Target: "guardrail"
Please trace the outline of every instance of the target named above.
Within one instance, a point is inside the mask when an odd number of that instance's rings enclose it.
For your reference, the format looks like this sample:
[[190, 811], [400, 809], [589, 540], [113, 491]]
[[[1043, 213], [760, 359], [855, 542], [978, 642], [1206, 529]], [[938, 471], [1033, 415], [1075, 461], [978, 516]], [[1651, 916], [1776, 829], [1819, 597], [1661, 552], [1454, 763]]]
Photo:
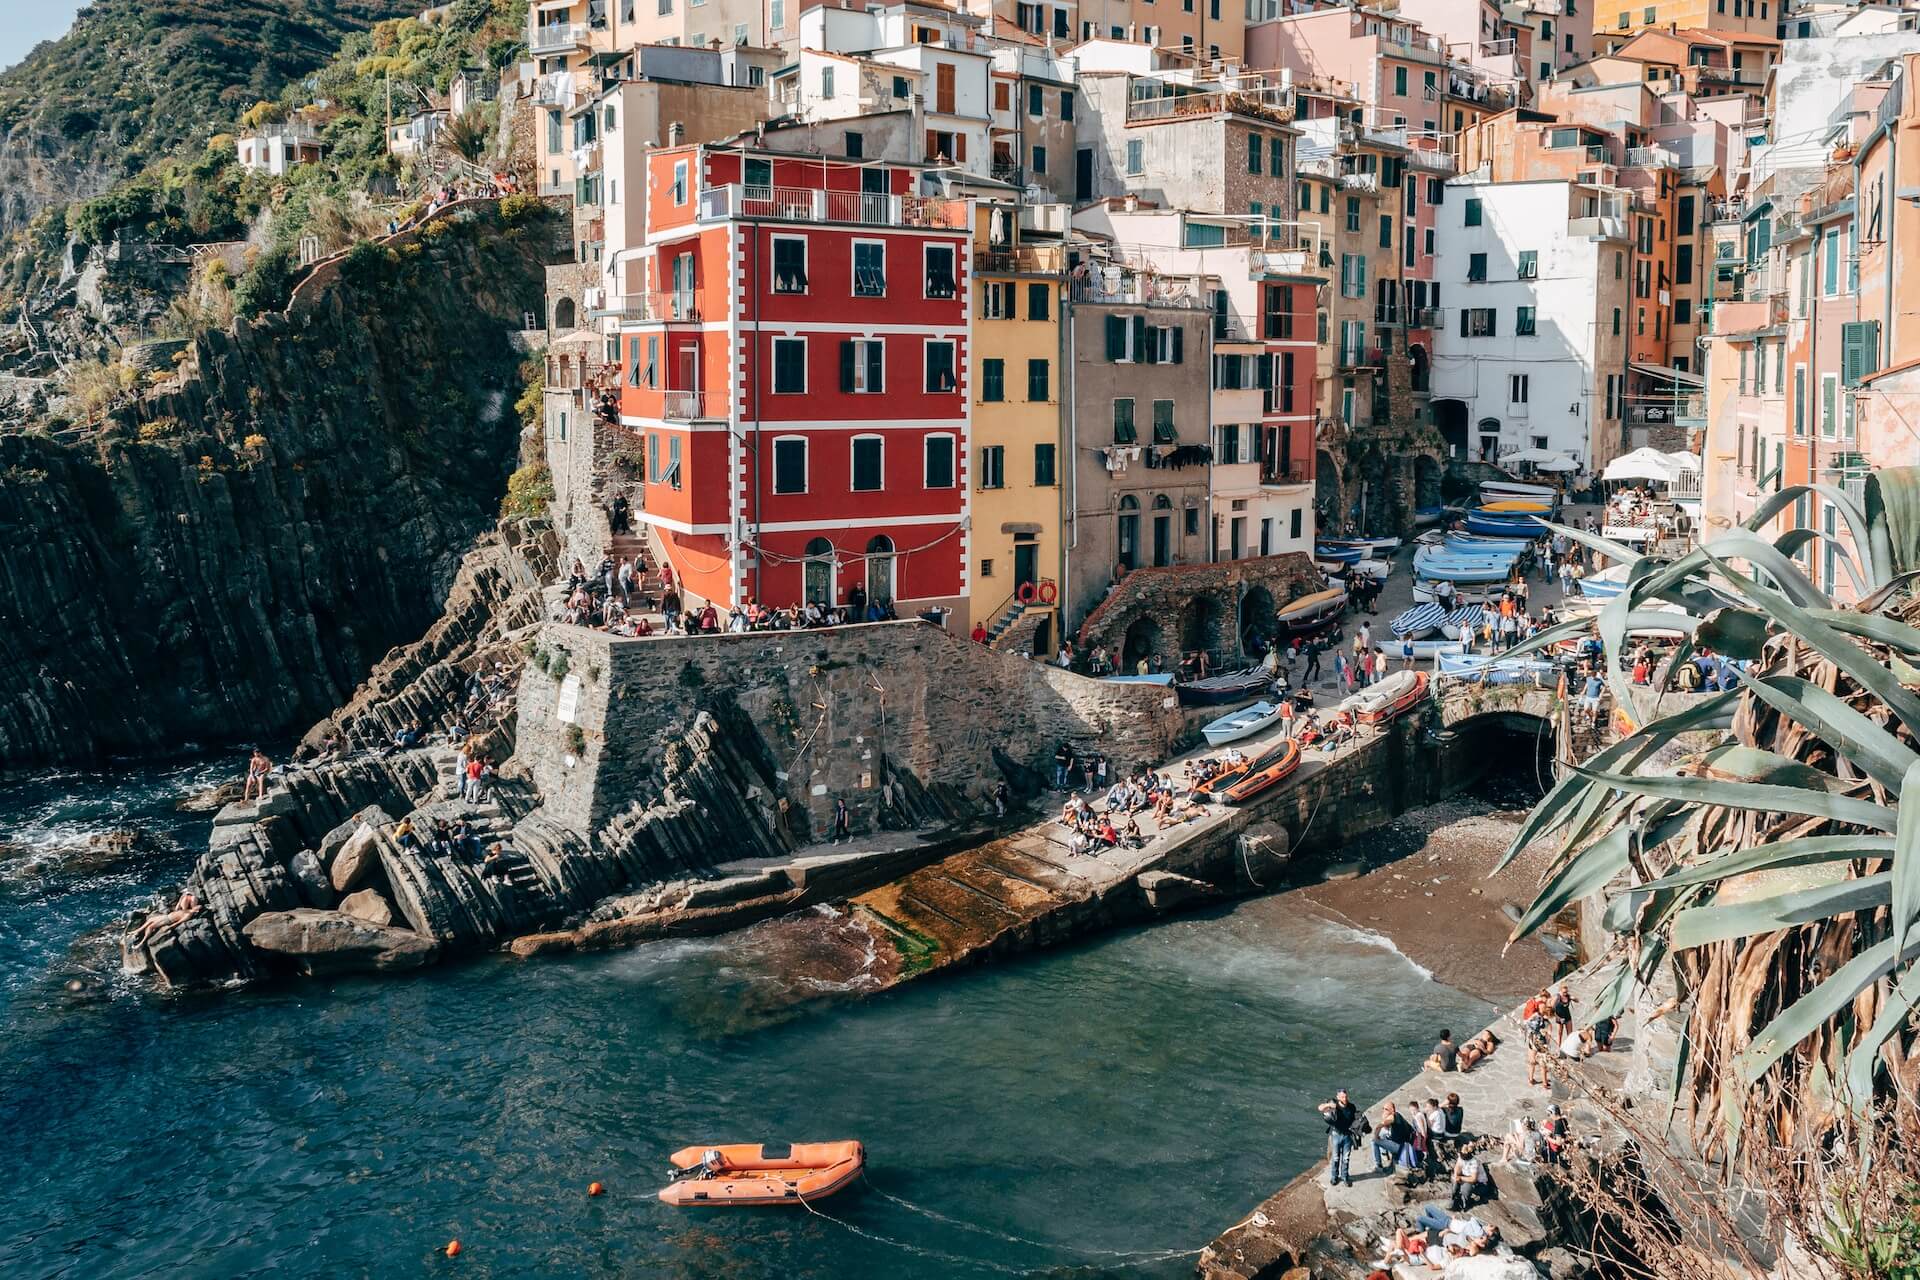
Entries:
[[818, 189], [729, 184], [706, 188], [700, 193], [699, 218], [704, 221], [735, 218], [801, 222], [936, 228], [965, 227], [965, 204], [932, 198], [851, 191], [831, 191]]
[[727, 416], [725, 394], [700, 390], [667, 390], [663, 396], [663, 418], [672, 421], [693, 421], [723, 419]]

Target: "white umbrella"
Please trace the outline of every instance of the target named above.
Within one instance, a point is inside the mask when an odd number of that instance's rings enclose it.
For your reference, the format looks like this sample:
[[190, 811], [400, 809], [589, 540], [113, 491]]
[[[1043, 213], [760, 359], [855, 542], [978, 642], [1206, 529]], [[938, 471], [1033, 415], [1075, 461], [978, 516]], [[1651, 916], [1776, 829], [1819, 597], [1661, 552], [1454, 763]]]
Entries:
[[1649, 447], [1644, 447], [1610, 461], [1600, 477], [1605, 481], [1647, 480], [1670, 484], [1677, 467], [1667, 454]]
[[1557, 452], [1540, 448], [1529, 447], [1502, 455], [1497, 460], [1498, 464], [1542, 463], [1563, 457]]
[[1673, 461], [1677, 468], [1692, 471], [1701, 471], [1701, 459], [1698, 455], [1687, 452], [1675, 452], [1664, 455]]
[[1536, 470], [1543, 472], [1558, 473], [1572, 472], [1579, 469], [1579, 463], [1570, 458], [1563, 455], [1558, 455], [1551, 459], [1536, 464]]

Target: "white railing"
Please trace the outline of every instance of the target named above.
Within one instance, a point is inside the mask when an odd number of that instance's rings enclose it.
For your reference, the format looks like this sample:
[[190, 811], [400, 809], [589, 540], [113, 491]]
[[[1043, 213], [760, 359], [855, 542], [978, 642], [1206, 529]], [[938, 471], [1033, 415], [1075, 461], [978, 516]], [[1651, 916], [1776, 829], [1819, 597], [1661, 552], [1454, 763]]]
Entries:
[[529, 39], [529, 52], [536, 56], [568, 51], [587, 42], [589, 38], [589, 27], [583, 23], [560, 23], [532, 27]]
[[663, 418], [674, 421], [693, 421], [726, 418], [726, 399], [722, 393], [694, 390], [667, 390], [663, 397]]
[[963, 225], [963, 214], [956, 213], [950, 202], [925, 198], [853, 191], [830, 191], [817, 189], [730, 184], [707, 188], [700, 193], [699, 216], [702, 220], [759, 219], [800, 222], [864, 224], [890, 226], [951, 227]]

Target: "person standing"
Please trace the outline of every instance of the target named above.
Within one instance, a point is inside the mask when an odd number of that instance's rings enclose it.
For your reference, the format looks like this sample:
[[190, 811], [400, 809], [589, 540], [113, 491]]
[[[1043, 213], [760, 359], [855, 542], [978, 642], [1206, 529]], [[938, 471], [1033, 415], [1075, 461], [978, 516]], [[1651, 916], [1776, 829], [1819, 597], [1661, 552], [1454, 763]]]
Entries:
[[1054, 759], [1055, 763], [1054, 790], [1068, 790], [1068, 782], [1074, 763], [1074, 754], [1070, 745], [1063, 740], [1056, 751]]
[[1308, 639], [1305, 645], [1306, 664], [1302, 680], [1303, 687], [1309, 686], [1319, 678], [1321, 673], [1320, 662], [1323, 647], [1318, 637]]
[[837, 844], [850, 840], [850, 811], [843, 797], [837, 797], [834, 804], [832, 823], [832, 843]]
[[1329, 1144], [1329, 1186], [1338, 1186], [1343, 1181], [1351, 1188], [1350, 1156], [1357, 1140], [1355, 1125], [1360, 1119], [1358, 1109], [1351, 1103], [1347, 1089], [1338, 1090], [1333, 1100], [1319, 1104], [1318, 1110], [1326, 1124]]

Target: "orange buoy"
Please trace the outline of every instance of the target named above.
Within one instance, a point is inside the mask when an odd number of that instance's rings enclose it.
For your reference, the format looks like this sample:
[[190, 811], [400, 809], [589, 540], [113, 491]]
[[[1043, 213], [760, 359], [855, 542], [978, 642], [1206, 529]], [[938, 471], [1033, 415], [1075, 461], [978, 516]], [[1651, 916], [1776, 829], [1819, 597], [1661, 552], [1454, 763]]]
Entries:
[[461, 1251], [461, 1243], [456, 1239], [449, 1242], [445, 1249], [446, 1256], [450, 1258], [458, 1256]]
[[603, 1194], [605, 1189], [600, 1182], [596, 1181], [591, 1183], [588, 1189], [588, 1195], [591, 1197], [597, 1197]]

